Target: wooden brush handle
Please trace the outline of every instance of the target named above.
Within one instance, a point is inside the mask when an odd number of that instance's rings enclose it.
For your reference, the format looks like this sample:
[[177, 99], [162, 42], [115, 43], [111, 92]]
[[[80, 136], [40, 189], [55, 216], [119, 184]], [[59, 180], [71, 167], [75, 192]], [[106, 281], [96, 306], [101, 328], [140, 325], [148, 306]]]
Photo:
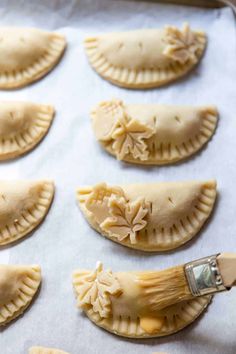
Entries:
[[236, 286], [236, 253], [222, 253], [217, 257], [218, 265], [219, 266], [224, 285], [226, 287], [232, 288], [230, 287], [235, 286]]

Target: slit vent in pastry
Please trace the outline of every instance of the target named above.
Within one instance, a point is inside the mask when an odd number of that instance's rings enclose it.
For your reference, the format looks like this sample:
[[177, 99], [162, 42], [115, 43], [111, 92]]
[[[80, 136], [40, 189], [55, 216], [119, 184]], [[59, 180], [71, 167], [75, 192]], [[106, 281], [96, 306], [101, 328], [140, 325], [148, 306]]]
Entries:
[[66, 352], [58, 349], [48, 348], [42, 347], [38, 347], [38, 346], [36, 347], [31, 347], [29, 350], [29, 354], [70, 354]]
[[73, 283], [78, 305], [95, 324], [117, 335], [134, 338], [142, 338], [166, 336], [179, 331], [194, 321], [206, 308], [210, 302], [211, 296], [200, 297], [189, 301], [183, 301], [166, 308], [153, 311], [151, 304], [155, 299], [155, 289], [159, 286], [152, 281], [148, 283], [149, 291], [147, 296], [147, 288], [143, 288], [142, 274], [148, 274], [148, 272], [122, 272], [114, 273], [110, 270], [103, 270], [102, 264], [98, 263], [95, 271], [83, 270], [78, 270], [73, 273]]
[[164, 251], [176, 248], [184, 244], [194, 237], [199, 231], [210, 215], [214, 206], [216, 195], [216, 181], [210, 181], [202, 182], [198, 181], [190, 181], [186, 182], [175, 182], [134, 184], [118, 186], [109, 186], [103, 183], [90, 187], [79, 188], [77, 191], [77, 198], [81, 210], [87, 220], [93, 228], [106, 237], [125, 246], [146, 251]]
[[65, 37], [60, 34], [41, 30], [33, 28], [1, 27], [0, 30], [0, 50], [1, 54], [0, 59], [0, 89], [11, 89], [25, 86], [41, 78], [54, 68], [59, 61], [65, 49], [66, 45]]
[[205, 32], [191, 30], [188, 24], [184, 24], [182, 30], [172, 26], [167, 26], [163, 29], [144, 29], [125, 32], [109, 33], [87, 38], [85, 41], [85, 49], [91, 66], [105, 79], [119, 86], [130, 88], [146, 88], [157, 87], [173, 81], [181, 77], [190, 71], [199, 61], [203, 54], [207, 41]]
[[44, 105], [27, 102], [0, 101], [0, 160], [5, 160], [17, 157], [33, 149], [44, 137], [47, 133], [51, 125], [54, 115], [54, 108], [51, 106]]
[[103, 102], [92, 111], [92, 120], [93, 128], [96, 138], [105, 150], [116, 157], [117, 159], [132, 163], [158, 165], [167, 164], [179, 161], [188, 157], [195, 153], [207, 143], [214, 133], [216, 128], [218, 117], [217, 109], [213, 106], [192, 107], [190, 106], [173, 106], [153, 104], [137, 104], [125, 105], [122, 101], [116, 100]]
[[41, 271], [38, 265], [27, 266], [9, 265], [0, 265], [0, 326], [6, 324], [22, 314], [32, 301], [34, 296], [37, 292], [41, 282]]
[[38, 226], [45, 217], [53, 200], [54, 192], [54, 184], [50, 181], [27, 181], [22, 180], [18, 181], [0, 181], [0, 246], [12, 243], [28, 234]]

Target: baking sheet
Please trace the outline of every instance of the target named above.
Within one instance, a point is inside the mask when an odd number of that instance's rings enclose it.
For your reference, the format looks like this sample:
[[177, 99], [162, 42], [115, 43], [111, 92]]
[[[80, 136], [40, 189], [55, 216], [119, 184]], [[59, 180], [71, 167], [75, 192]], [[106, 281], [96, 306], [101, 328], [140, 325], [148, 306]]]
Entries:
[[[230, 9], [210, 10], [142, 2], [101, 0], [97, 1], [16, 1], [0, 1], [1, 25], [35, 26], [51, 30], [57, 30], [67, 36], [68, 48], [62, 61], [52, 73], [38, 83], [20, 90], [0, 93], [0, 99], [15, 99], [54, 104], [57, 111], [54, 123], [47, 137], [33, 152], [17, 160], [0, 164], [0, 178], [55, 179], [56, 193], [54, 202], [46, 220], [31, 236], [15, 246], [0, 252], [0, 262], [24, 264], [40, 263], [44, 279], [39, 295], [29, 310], [22, 317], [0, 332], [0, 354], [26, 354], [29, 347], [35, 345], [61, 348], [72, 354], [111, 354], [141, 354], [162, 351], [172, 354], [197, 354], [202, 353], [235, 354], [236, 350], [236, 292], [232, 291], [216, 297], [206, 314], [184, 331], [166, 338], [146, 340], [130, 340], [114, 336], [96, 327], [77, 309], [71, 285], [71, 272], [79, 267], [93, 268], [98, 258], [114, 270], [137, 270], [167, 267], [221, 251], [232, 251], [236, 249], [235, 187], [236, 171], [236, 135], [236, 95], [235, 91], [236, 73], [236, 38], [234, 17]], [[80, 213], [75, 201], [76, 186], [104, 181], [113, 184], [123, 183], [216, 178], [218, 182], [219, 196], [213, 217], [198, 237], [177, 251], [164, 254], [147, 254], [125, 248], [102, 237], [90, 228]], [[206, 148], [189, 160], [173, 166], [147, 168], [120, 163], [103, 151], [95, 141], [91, 128], [89, 116], [90, 109], [100, 101], [116, 97], [131, 103], [208, 104], [217, 104], [220, 114], [220, 122], [215, 136]], [[180, 25], [186, 20], [190, 22], [192, 27], [205, 29], [209, 38], [209, 44], [203, 61], [191, 74], [173, 85], [148, 91], [132, 91], [113, 86], [96, 75], [88, 65], [82, 46], [84, 36], [99, 32], [148, 27], [160, 27], [166, 24]]]

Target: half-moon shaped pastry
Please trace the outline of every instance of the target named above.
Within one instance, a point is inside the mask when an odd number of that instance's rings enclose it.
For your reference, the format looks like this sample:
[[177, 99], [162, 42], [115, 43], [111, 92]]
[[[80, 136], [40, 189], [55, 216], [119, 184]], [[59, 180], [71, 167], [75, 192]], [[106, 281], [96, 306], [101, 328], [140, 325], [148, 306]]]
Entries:
[[62, 350], [50, 348], [40, 347], [36, 346], [38, 347], [33, 347], [29, 349], [29, 354], [69, 354], [69, 353], [62, 351]]
[[0, 59], [0, 89], [11, 89], [25, 86], [41, 78], [54, 68], [59, 61], [65, 49], [66, 45], [65, 37], [60, 34], [41, 30], [33, 28], [1, 27], [0, 30], [0, 50], [1, 54]]
[[[153, 280], [154, 272], [123, 272], [114, 273], [110, 270], [103, 270], [102, 264], [98, 264], [96, 271], [80, 270], [75, 271], [73, 277], [73, 284], [75, 291], [78, 305], [95, 324], [117, 335], [134, 338], [142, 338], [166, 336], [179, 331], [194, 321], [205, 310], [211, 299], [211, 296], [200, 297], [193, 300], [180, 302], [164, 309], [155, 309], [155, 291], [158, 291], [158, 281]], [[151, 280], [146, 280], [149, 273], [152, 275]]]
[[24, 312], [26, 308], [30, 305], [40, 285], [41, 281], [41, 271], [38, 265], [27, 266], [11, 265], [0, 265], [0, 326], [6, 324], [14, 319]]
[[38, 226], [45, 217], [53, 200], [54, 192], [54, 183], [51, 181], [32, 181], [21, 180], [17, 181], [0, 181], [0, 246], [12, 243], [28, 234]]
[[210, 181], [203, 182], [197, 181], [189, 181], [187, 182], [175, 182], [153, 183], [133, 184], [118, 186], [109, 186], [103, 183], [90, 187], [78, 188], [77, 193], [77, 198], [81, 210], [91, 226], [101, 234], [110, 239], [125, 246], [146, 251], [164, 251], [176, 248], [184, 244], [195, 236], [199, 231], [208, 218], [213, 208], [216, 197], [216, 181]]
[[105, 150], [119, 159], [130, 163], [159, 165], [168, 164], [184, 159], [195, 153], [207, 143], [214, 133], [217, 124], [218, 116], [217, 108], [210, 106], [195, 107], [189, 106], [176, 106], [153, 104], [137, 104], [125, 105], [122, 101], [116, 100], [106, 102], [102, 102], [92, 112], [92, 120], [93, 128], [96, 138]]
[[43, 138], [48, 132], [54, 116], [54, 108], [50, 106], [26, 102], [4, 101], [0, 101], [0, 160], [5, 160], [17, 157], [33, 149]]
[[163, 29], [144, 29], [125, 32], [109, 33], [87, 38], [85, 41], [85, 49], [91, 65], [103, 78], [119, 86], [138, 89], [145, 88], [157, 87], [173, 81], [183, 76], [191, 70], [199, 61], [205, 49], [207, 39], [204, 32], [191, 30], [188, 24], [184, 24], [182, 30], [172, 26], [167, 26]]

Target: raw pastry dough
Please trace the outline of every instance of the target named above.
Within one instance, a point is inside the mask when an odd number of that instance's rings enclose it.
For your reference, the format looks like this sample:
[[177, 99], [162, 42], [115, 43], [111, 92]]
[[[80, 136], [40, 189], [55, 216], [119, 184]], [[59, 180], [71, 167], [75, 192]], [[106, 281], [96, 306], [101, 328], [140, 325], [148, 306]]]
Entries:
[[175, 182], [134, 184], [118, 186], [107, 186], [104, 182], [92, 187], [86, 187], [77, 189], [77, 197], [81, 210], [91, 226], [103, 235], [112, 240], [128, 247], [148, 251], [163, 251], [176, 248], [184, 244], [195, 236], [208, 218], [213, 208], [216, 197], [216, 181], [210, 181], [202, 182], [196, 181], [190, 181], [186, 182]]
[[40, 224], [45, 217], [53, 200], [54, 192], [54, 185], [52, 181], [25, 181], [21, 180], [19, 181], [0, 181], [0, 246], [14, 242], [19, 239], [28, 234]]
[[30, 347], [29, 354], [70, 354], [68, 353], [58, 349], [49, 348], [39, 347], [32, 347], [31, 349]]
[[187, 106], [173, 106], [153, 104], [137, 104], [125, 105], [121, 100], [111, 100], [113, 101], [103, 102], [96, 107], [92, 112], [92, 120], [94, 132], [97, 139], [104, 148], [111, 154], [122, 160], [133, 163], [146, 164], [154, 164], [158, 165], [172, 163], [188, 157], [198, 151], [212, 136], [216, 128], [218, 115], [217, 109], [212, 106], [195, 107]]
[[109, 33], [87, 38], [85, 41], [85, 49], [92, 67], [104, 78], [119, 86], [130, 88], [147, 88], [160, 86], [175, 80], [181, 77], [190, 71], [197, 63], [203, 54], [207, 41], [205, 33], [201, 31], [192, 31], [188, 24], [184, 24], [182, 30], [172, 26], [167, 26], [163, 29], [144, 29], [125, 32]]
[[32, 149], [41, 141], [48, 131], [53, 119], [54, 113], [54, 107], [26, 102], [2, 101], [0, 103], [0, 160], [4, 160], [17, 157]]
[[9, 89], [21, 87], [29, 84], [39, 79], [51, 71], [60, 59], [65, 49], [66, 45], [65, 37], [60, 34], [44, 31], [38, 29], [32, 28], [2, 27], [0, 29], [0, 50], [1, 54], [0, 59], [0, 89]]
[[41, 282], [41, 271], [38, 265], [27, 266], [11, 265], [0, 265], [0, 326], [6, 324], [14, 319], [24, 312], [25, 310], [30, 304], [38, 289]]
[[[109, 331], [121, 336], [136, 338], [155, 337], [165, 336], [176, 332], [182, 329], [194, 321], [205, 309], [211, 300], [210, 296], [200, 297], [190, 301], [180, 302], [164, 309], [154, 309], [155, 299], [155, 291], [158, 290], [158, 285], [153, 278], [153, 272], [124, 272], [114, 273], [110, 270], [104, 271], [101, 263], [99, 263], [95, 271], [77, 270], [73, 276], [73, 283], [77, 298], [78, 306], [82, 308], [91, 321]], [[152, 274], [152, 280], [145, 280], [142, 275]]]

